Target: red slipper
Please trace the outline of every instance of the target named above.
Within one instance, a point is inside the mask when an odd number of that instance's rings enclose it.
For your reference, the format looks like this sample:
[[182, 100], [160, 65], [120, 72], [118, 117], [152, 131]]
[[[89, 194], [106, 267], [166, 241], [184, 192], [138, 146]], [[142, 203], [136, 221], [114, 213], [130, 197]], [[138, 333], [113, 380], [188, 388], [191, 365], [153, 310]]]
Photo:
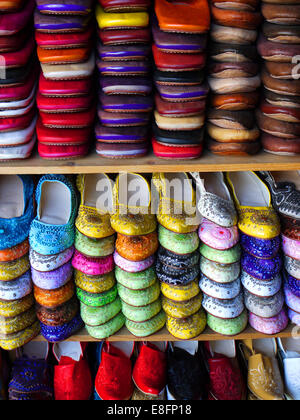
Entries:
[[157, 157], [164, 159], [171, 159], [175, 160], [190, 159], [198, 158], [202, 155], [203, 149], [203, 144], [195, 145], [187, 145], [181, 146], [165, 144], [157, 142], [155, 139], [152, 139], [152, 145], [154, 153]]
[[29, 112], [23, 115], [15, 117], [1, 118], [0, 119], [0, 132], [6, 132], [10, 131], [21, 130], [26, 128], [29, 127], [34, 118], [36, 114], [36, 110], [32, 108]]
[[54, 355], [59, 363], [58, 365], [54, 367], [54, 388], [55, 400], [64, 401], [62, 400], [73, 401], [77, 400], [82, 401], [89, 400], [92, 393], [92, 381], [90, 369], [86, 359], [84, 357], [84, 350], [86, 345], [76, 342], [63, 342], [54, 344], [53, 349]]
[[38, 152], [41, 158], [51, 160], [62, 160], [79, 158], [84, 156], [88, 154], [89, 148], [89, 143], [78, 145], [53, 145], [45, 144], [38, 142]]
[[[246, 389], [241, 372], [238, 367], [238, 363], [235, 367], [235, 348], [232, 354], [225, 355], [225, 354], [216, 353], [215, 351], [222, 351], [222, 345], [223, 341], [217, 343], [218, 348], [216, 348], [214, 352], [209, 342], [205, 343], [205, 347], [207, 351], [208, 357], [209, 379], [210, 377], [208, 388], [209, 400], [236, 401], [244, 399]], [[226, 341], [225, 345], [228, 351], [230, 343]]]
[[85, 111], [90, 108], [93, 101], [93, 96], [89, 95], [74, 97], [70, 97], [66, 98], [62, 97], [47, 97], [38, 92], [36, 97], [37, 105], [38, 109], [46, 113], [71, 112], [80, 112]]
[[78, 32], [74, 33], [73, 32], [59, 33], [46, 33], [35, 31], [35, 38], [38, 45], [46, 49], [69, 47], [70, 48], [76, 48], [88, 46], [91, 40], [93, 33], [93, 29], [92, 27], [82, 32]]
[[192, 54], [180, 54], [174, 53], [166, 53], [158, 49], [155, 43], [152, 47], [153, 55], [155, 64], [158, 70], [165, 71], [175, 72], [184, 71], [190, 71], [201, 70], [205, 66], [206, 60], [206, 53]]
[[51, 80], [45, 78], [41, 71], [39, 82], [39, 91], [41, 95], [50, 97], [81, 96], [88, 95], [91, 91], [93, 80], [94, 79], [90, 78], [79, 80]]
[[62, 112], [54, 113], [47, 113], [40, 111], [40, 116], [43, 123], [46, 127], [53, 128], [83, 128], [88, 127], [92, 125], [95, 119], [96, 109], [95, 105], [92, 105], [92, 107], [86, 111], [79, 112], [61, 113]]
[[[132, 365], [130, 357], [131, 357], [134, 349], [134, 343], [132, 342], [114, 343], [114, 345], [108, 342], [104, 342], [101, 351], [101, 362], [96, 377], [95, 384], [96, 392], [102, 400], [129, 400], [133, 394], [134, 388], [132, 380]], [[128, 349], [125, 352], [120, 349], [122, 348], [123, 350]]]
[[88, 142], [91, 137], [92, 127], [82, 128], [69, 129], [59, 128], [48, 128], [44, 126], [40, 118], [39, 117], [36, 127], [37, 136], [40, 143], [51, 145], [80, 145]]
[[167, 378], [167, 362], [166, 353], [167, 343], [156, 343], [165, 345], [163, 351], [160, 350], [158, 346], [153, 343], [147, 342], [141, 344], [140, 347], [139, 355], [136, 361], [133, 372], [133, 380], [138, 389], [145, 394], [153, 396], [157, 396], [165, 389]]

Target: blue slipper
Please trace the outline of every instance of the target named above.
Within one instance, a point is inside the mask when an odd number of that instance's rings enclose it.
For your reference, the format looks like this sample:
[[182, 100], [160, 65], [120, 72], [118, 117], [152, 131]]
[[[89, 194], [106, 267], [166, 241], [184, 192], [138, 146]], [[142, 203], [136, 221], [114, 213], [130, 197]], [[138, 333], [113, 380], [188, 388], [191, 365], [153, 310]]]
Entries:
[[62, 252], [73, 245], [75, 240], [75, 219], [77, 215], [78, 200], [76, 190], [70, 181], [63, 175], [45, 175], [39, 181], [36, 192], [37, 210], [37, 215], [31, 225], [29, 236], [29, 240], [31, 248], [38, 253], [44, 255], [54, 255]]
[[[3, 198], [0, 202], [0, 250], [11, 248], [21, 243], [28, 237], [29, 233], [30, 225], [34, 217], [34, 202], [33, 204], [34, 185], [32, 177], [28, 175], [4, 176], [0, 178], [1, 183], [0, 185], [1, 195]], [[5, 217], [3, 217], [1, 209], [5, 212]]]

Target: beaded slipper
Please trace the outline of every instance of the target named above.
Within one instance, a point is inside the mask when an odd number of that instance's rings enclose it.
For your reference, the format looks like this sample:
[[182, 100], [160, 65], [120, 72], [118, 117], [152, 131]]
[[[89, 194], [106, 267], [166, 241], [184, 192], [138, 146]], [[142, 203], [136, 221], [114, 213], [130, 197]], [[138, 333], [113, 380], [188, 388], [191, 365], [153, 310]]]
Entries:
[[77, 213], [77, 196], [73, 186], [64, 175], [44, 175], [39, 182], [36, 191], [36, 198], [38, 205], [37, 216], [33, 221], [30, 228], [29, 238], [30, 244], [34, 251], [44, 255], [52, 255], [57, 254], [71, 247], [74, 243], [75, 236], [74, 227], [75, 218]]
[[131, 332], [134, 336], [139, 337], [146, 337], [156, 333], [157, 332], [163, 328], [166, 322], [166, 316], [164, 311], [160, 311], [158, 314], [149, 320], [142, 322], [135, 322], [128, 319], [126, 319], [125, 324], [129, 332]]
[[121, 301], [118, 296], [114, 301], [105, 305], [101, 307], [94, 307], [86, 305], [81, 301], [80, 308], [81, 318], [87, 326], [94, 327], [99, 326], [105, 324], [114, 318], [121, 311], [122, 307]]
[[153, 285], [157, 281], [157, 277], [154, 265], [146, 270], [139, 272], [132, 273], [122, 270], [118, 265], [115, 269], [115, 274], [117, 282], [125, 287], [129, 288], [133, 290], [142, 290], [147, 288]]
[[91, 293], [79, 288], [80, 287], [76, 287], [76, 293], [79, 300], [81, 302], [89, 306], [98, 307], [106, 305], [112, 302], [116, 299], [118, 292], [117, 286], [116, 285], [112, 287], [112, 288], [105, 292], [101, 293]]
[[127, 288], [120, 284], [118, 284], [118, 292], [121, 299], [126, 303], [132, 306], [137, 306], [137, 307], [149, 305], [158, 299], [160, 295], [160, 286], [157, 280], [153, 285], [145, 289], [141, 290], [134, 290]]
[[167, 316], [166, 327], [170, 334], [179, 339], [185, 340], [189, 340], [194, 338], [198, 336], [205, 330], [207, 322], [206, 315], [202, 308], [201, 310], [187, 318], [178, 319]]

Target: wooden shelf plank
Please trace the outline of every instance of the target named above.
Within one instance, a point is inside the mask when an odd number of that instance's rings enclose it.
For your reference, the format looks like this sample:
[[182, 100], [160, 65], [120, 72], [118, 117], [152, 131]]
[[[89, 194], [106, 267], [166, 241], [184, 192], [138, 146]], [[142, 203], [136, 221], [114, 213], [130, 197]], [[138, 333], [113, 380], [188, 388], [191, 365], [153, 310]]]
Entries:
[[36, 154], [29, 159], [16, 161], [4, 162], [0, 162], [0, 174], [47, 174], [52, 173], [67, 174], [90, 173], [117, 173], [121, 171], [147, 173], [155, 171], [163, 172], [200, 171], [204, 172], [227, 171], [243, 171], [252, 170], [257, 171], [261, 170], [276, 171], [300, 170], [300, 156], [279, 156], [270, 154], [263, 152], [257, 155], [249, 157], [231, 156], [217, 156], [207, 152], [200, 158], [195, 160], [163, 160], [158, 158], [151, 154], [143, 158], [119, 160], [105, 159], [93, 152], [86, 157], [74, 160], [67, 160], [55, 161], [42, 159]]
[[[272, 338], [287, 338], [294, 336], [300, 339], [300, 329], [294, 325], [290, 325], [287, 329], [280, 333], [275, 335], [268, 335], [262, 334], [249, 327], [247, 327], [245, 331], [238, 335], [234, 336], [223, 336], [214, 332], [208, 328], [199, 336], [193, 339], [196, 341], [206, 341], [229, 340], [233, 339], [238, 340], [249, 339]], [[117, 341], [180, 341], [180, 340], [172, 336], [165, 328], [153, 335], [146, 338], [144, 337], [141, 338], [133, 336], [125, 327], [107, 340], [112, 342]], [[95, 342], [100, 341], [90, 336], [84, 328], [76, 334], [65, 341], [68, 341]], [[46, 341], [42, 336], [38, 336], [32, 341]]]

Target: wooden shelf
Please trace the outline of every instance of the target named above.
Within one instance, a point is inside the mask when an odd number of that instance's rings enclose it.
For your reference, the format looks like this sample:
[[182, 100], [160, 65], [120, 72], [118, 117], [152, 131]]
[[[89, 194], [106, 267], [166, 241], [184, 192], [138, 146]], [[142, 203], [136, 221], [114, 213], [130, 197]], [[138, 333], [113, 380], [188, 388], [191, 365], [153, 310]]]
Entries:
[[[300, 340], [300, 329], [291, 324], [287, 329], [280, 333], [275, 335], [268, 335], [262, 334], [249, 327], [247, 327], [245, 331], [238, 335], [234, 336], [223, 336], [214, 332], [208, 328], [199, 336], [193, 339], [196, 341], [207, 341], [230, 340], [258, 339], [263, 338], [287, 338], [292, 337], [293, 329], [296, 328], [297, 336]], [[172, 336], [165, 328], [155, 334], [145, 338], [145, 337], [140, 338], [133, 336], [125, 327], [107, 340], [112, 342], [121, 341], [180, 341], [180, 340]], [[67, 341], [95, 342], [100, 341], [90, 336], [84, 328], [73, 336], [68, 339]], [[41, 335], [32, 340], [35, 341], [46, 341]]]
[[158, 158], [151, 154], [143, 158], [119, 160], [101, 158], [94, 152], [85, 157], [74, 160], [67, 160], [55, 161], [42, 159], [36, 154], [30, 158], [25, 160], [2, 162], [0, 164], [0, 174], [67, 174], [90, 173], [117, 173], [122, 171], [129, 172], [151, 173], [155, 171], [162, 172], [181, 172], [196, 171], [205, 172], [228, 171], [245, 171], [250, 170], [257, 171], [261, 170], [274, 171], [287, 171], [300, 170], [300, 156], [278, 156], [263, 152], [257, 155], [249, 157], [231, 156], [217, 156], [207, 152], [200, 158], [195, 160], [163, 160]]

